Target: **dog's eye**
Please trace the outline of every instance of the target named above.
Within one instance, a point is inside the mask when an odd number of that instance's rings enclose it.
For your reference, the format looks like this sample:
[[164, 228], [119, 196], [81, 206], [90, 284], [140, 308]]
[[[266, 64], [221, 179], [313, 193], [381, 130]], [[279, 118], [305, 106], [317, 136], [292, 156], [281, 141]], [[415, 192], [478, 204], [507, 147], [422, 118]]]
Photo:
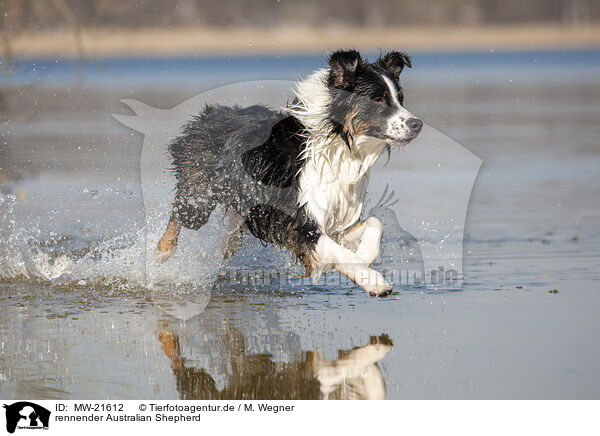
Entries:
[[386, 98], [388, 94], [388, 92], [386, 91], [383, 93], [384, 94], [373, 99], [374, 102], [378, 104], [382, 104], [384, 103]]

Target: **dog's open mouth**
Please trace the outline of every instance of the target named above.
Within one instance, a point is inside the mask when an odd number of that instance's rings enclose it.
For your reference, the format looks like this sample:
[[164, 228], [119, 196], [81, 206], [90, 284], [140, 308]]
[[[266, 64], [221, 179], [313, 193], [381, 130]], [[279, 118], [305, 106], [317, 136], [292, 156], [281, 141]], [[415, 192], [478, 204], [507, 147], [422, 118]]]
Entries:
[[418, 136], [418, 133], [413, 136], [401, 138], [395, 138], [387, 137], [387, 136], [380, 138], [388, 144], [392, 146], [396, 146], [400, 147], [405, 146]]

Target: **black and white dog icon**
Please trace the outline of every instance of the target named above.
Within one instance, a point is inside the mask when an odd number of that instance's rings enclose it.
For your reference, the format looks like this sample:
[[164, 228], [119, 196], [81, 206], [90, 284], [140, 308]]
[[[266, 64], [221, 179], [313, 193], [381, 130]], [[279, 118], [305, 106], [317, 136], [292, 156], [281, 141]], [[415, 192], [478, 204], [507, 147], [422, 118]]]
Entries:
[[43, 407], [31, 402], [21, 401], [23, 402], [17, 402], [10, 405], [2, 405], [6, 410], [6, 428], [8, 433], [14, 433], [17, 428], [33, 429], [37, 429], [41, 428], [46, 429], [49, 427], [49, 421], [51, 412]]

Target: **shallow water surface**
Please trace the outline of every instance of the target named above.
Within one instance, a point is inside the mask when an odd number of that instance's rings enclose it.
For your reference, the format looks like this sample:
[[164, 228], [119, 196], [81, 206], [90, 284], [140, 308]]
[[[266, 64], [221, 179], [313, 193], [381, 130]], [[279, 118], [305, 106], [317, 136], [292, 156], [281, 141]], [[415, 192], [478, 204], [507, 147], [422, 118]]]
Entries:
[[[426, 290], [416, 285], [399, 286], [388, 298], [369, 298], [357, 286], [325, 278], [317, 286], [296, 277], [303, 273], [288, 254], [248, 239], [228, 266], [217, 260], [217, 247], [187, 231], [180, 251], [148, 280], [144, 241], [158, 239], [158, 230], [145, 228], [145, 213], [139, 166], [143, 136], [115, 121], [110, 114], [131, 114], [119, 101], [133, 98], [159, 108], [170, 108], [206, 90], [229, 82], [263, 79], [295, 79], [322, 64], [320, 57], [181, 60], [94, 60], [77, 73], [76, 66], [41, 61], [17, 64], [14, 76], [2, 78], [2, 142], [0, 156], [0, 398], [168, 399], [173, 398], [598, 398], [600, 390], [599, 288], [600, 222], [600, 55], [596, 52], [529, 53], [413, 55], [414, 68], [403, 73], [407, 107], [425, 121], [467, 148], [483, 161], [472, 195], [465, 225], [463, 285], [460, 291]], [[408, 244], [399, 255], [408, 268], [421, 268], [417, 247]], [[284, 282], [251, 275], [257, 271], [284, 271], [292, 277]], [[396, 153], [384, 171], [401, 171], [402, 151]], [[384, 253], [397, 242], [392, 234], [384, 236]], [[208, 230], [218, 230], [224, 223], [215, 213]], [[249, 272], [245, 277], [230, 277], [231, 268]], [[384, 269], [390, 260], [382, 255], [375, 268]]]

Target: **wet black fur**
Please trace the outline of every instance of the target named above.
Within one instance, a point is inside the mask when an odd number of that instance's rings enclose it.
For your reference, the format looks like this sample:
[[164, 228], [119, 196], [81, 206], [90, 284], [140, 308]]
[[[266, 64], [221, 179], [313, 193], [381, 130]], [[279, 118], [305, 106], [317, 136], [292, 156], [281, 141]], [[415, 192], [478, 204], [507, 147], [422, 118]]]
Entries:
[[299, 257], [307, 256], [314, 247], [320, 235], [318, 228], [297, 205], [298, 179], [302, 162], [300, 156], [304, 142], [300, 136], [303, 127], [296, 119], [258, 105], [245, 108], [207, 105], [200, 115], [194, 118], [184, 129], [182, 135], [170, 143], [169, 148], [177, 182], [173, 213], [176, 219], [185, 227], [196, 230], [205, 224], [217, 204], [222, 204], [239, 214], [250, 232], [259, 239], [288, 247]]

